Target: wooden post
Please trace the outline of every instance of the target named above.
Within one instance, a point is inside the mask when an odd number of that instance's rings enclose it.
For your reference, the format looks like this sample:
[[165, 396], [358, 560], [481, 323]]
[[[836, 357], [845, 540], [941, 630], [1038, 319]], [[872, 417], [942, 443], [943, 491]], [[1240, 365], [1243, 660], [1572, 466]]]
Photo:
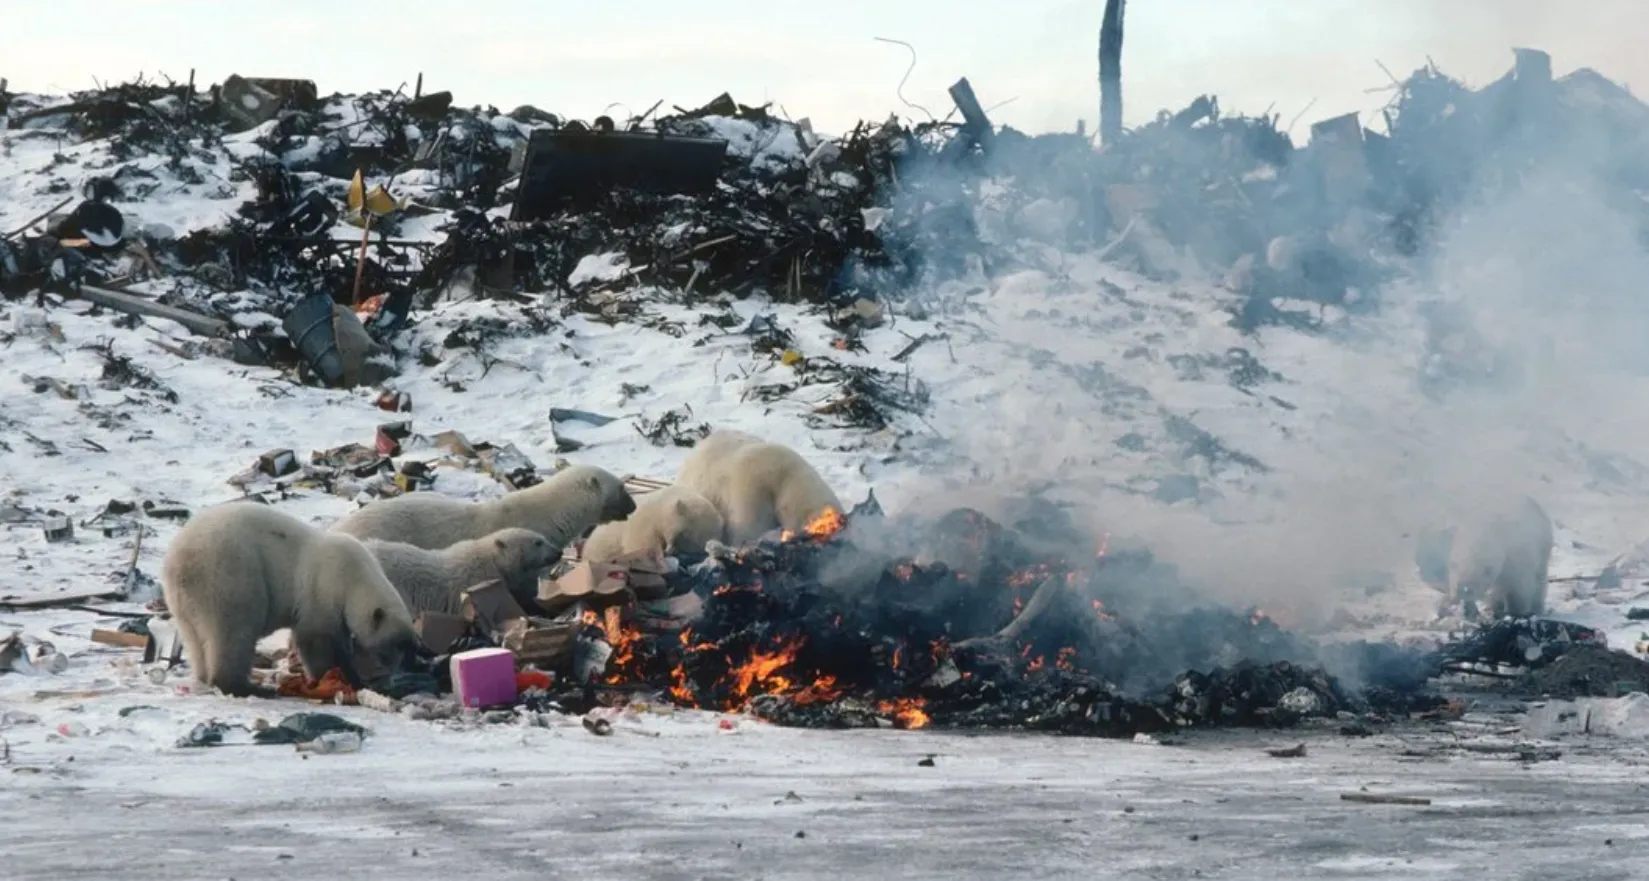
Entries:
[[1125, 0], [1106, 0], [1100, 34], [1098, 56], [1101, 99], [1099, 130], [1102, 144], [1111, 144], [1121, 137], [1123, 126], [1122, 117], [1123, 109], [1120, 60], [1123, 42], [1123, 24]]
[[422, 72], [419, 72], [416, 79], [413, 101], [419, 99], [421, 96], [423, 77]]
[[363, 234], [358, 256], [357, 271], [354, 278], [351, 300], [351, 308], [360, 306], [365, 264], [367, 258], [372, 224], [374, 215], [366, 209], [364, 194], [365, 188], [363, 183], [363, 201], [362, 205], [363, 225]]

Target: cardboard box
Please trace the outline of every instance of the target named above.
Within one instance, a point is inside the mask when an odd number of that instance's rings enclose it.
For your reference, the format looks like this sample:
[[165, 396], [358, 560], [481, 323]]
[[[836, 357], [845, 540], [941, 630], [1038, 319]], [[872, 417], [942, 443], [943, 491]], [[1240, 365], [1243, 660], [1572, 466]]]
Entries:
[[437, 612], [425, 611], [420, 613], [415, 622], [415, 629], [426, 647], [437, 655], [446, 653], [453, 643], [468, 632], [470, 622], [464, 616]]
[[626, 602], [631, 600], [646, 601], [662, 597], [668, 592], [668, 585], [664, 578], [665, 567], [662, 560], [648, 554], [634, 554], [606, 563], [584, 561], [579, 563], [565, 574], [554, 580], [542, 579], [538, 598], [541, 606], [553, 613], [581, 600], [597, 606]]
[[497, 638], [508, 630], [512, 621], [527, 618], [526, 613], [515, 600], [501, 580], [494, 579], [471, 587], [462, 593], [463, 618]]
[[464, 620], [482, 629], [515, 654], [519, 662], [548, 666], [558, 664], [571, 655], [574, 635], [581, 623], [575, 620], [555, 620], [528, 616], [500, 581], [494, 580], [475, 586], [464, 592]]

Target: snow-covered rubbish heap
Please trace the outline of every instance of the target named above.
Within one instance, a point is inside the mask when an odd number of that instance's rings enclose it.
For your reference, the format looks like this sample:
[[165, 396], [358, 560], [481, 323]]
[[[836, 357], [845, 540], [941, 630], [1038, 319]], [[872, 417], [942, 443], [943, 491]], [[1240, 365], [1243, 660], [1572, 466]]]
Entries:
[[[15, 294], [46, 284], [115, 286], [163, 274], [172, 282], [145, 291], [174, 306], [228, 317], [254, 309], [281, 315], [308, 294], [385, 304], [371, 330], [379, 337], [459, 283], [478, 294], [545, 294], [551, 302], [619, 318], [636, 312], [620, 292], [642, 288], [652, 297], [761, 294], [831, 307], [851, 347], [854, 325], [879, 319], [878, 303], [917, 297], [929, 282], [1038, 264], [1038, 248], [1103, 248], [1110, 258], [1157, 277], [1222, 274], [1245, 298], [1236, 309], [1241, 326], [1280, 321], [1309, 325], [1309, 313], [1278, 312], [1278, 298], [1365, 307], [1374, 288], [1426, 245], [1429, 229], [1462, 198], [1579, 144], [1606, 144], [1624, 192], [1641, 179], [1649, 108], [1588, 69], [1553, 81], [1546, 56], [1520, 49], [1518, 69], [1476, 92], [1428, 67], [1402, 83], [1379, 135], [1347, 115], [1315, 124], [1310, 148], [1297, 148], [1274, 117], [1225, 116], [1209, 95], [1098, 150], [1082, 134], [1027, 135], [991, 126], [962, 80], [964, 121], [863, 124], [836, 138], [723, 96], [696, 110], [586, 123], [525, 106], [509, 111], [455, 106], [449, 93], [319, 97], [313, 82], [233, 78], [209, 89], [138, 82], [62, 99], [0, 94], [12, 149], [34, 142], [101, 144], [95, 154], [63, 150], [40, 181], [11, 181], [12, 190], [61, 194], [64, 209], [80, 190], [94, 207], [20, 230], [0, 256], [5, 289]], [[95, 207], [176, 198], [184, 191], [233, 212], [226, 220], [186, 229], [122, 222]], [[110, 259], [139, 244], [142, 258]]]

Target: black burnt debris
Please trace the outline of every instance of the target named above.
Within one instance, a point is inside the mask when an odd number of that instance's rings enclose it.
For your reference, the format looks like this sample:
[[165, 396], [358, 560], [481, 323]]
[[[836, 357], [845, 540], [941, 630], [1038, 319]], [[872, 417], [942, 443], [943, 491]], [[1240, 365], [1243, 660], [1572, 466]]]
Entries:
[[[774, 723], [807, 727], [941, 726], [950, 728], [1011, 729], [1116, 737], [1208, 726], [1282, 726], [1344, 712], [1380, 717], [1430, 709], [1443, 701], [1425, 691], [1426, 678], [1354, 687], [1324, 669], [1315, 645], [1278, 627], [1262, 613], [1139, 600], [1140, 560], [1114, 559], [1102, 549], [1086, 559], [1043, 561], [1014, 532], [971, 510], [962, 508], [912, 536], [914, 546], [932, 550], [911, 556], [891, 556], [854, 537], [862, 531], [830, 513], [800, 535], [777, 536], [689, 567], [677, 587], [702, 595], [702, 613], [680, 631], [657, 633], [626, 626], [617, 637], [607, 687], [659, 687], [681, 706], [750, 712]], [[868, 529], [905, 531], [876, 519]]]

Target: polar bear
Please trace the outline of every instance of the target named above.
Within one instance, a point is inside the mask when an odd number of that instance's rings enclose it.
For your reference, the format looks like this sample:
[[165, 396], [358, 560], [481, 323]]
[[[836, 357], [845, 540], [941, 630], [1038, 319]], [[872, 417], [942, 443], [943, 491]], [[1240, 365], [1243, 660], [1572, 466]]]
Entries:
[[1549, 563], [1554, 544], [1553, 524], [1540, 505], [1526, 495], [1511, 505], [1482, 520], [1455, 538], [1450, 558], [1446, 606], [1470, 602], [1474, 607], [1479, 599], [1487, 599], [1491, 617], [1527, 617], [1541, 615], [1545, 610]]
[[622, 555], [639, 552], [656, 552], [660, 554], [679, 554], [685, 552], [702, 552], [706, 544], [721, 537], [725, 526], [724, 519], [711, 502], [698, 493], [680, 486], [670, 486], [647, 495], [628, 519], [599, 526], [584, 543], [580, 554], [585, 561], [608, 562]]
[[478, 539], [505, 528], [516, 527], [539, 533], [558, 551], [599, 523], [625, 519], [637, 507], [619, 478], [595, 466], [575, 466], [562, 470], [540, 484], [483, 502], [468, 502], [435, 492], [415, 492], [370, 503], [333, 524], [330, 530], [359, 538], [404, 543], [428, 550], [440, 550], [462, 541]]
[[478, 539], [459, 542], [439, 551], [426, 550], [409, 544], [369, 539], [364, 543], [381, 565], [387, 577], [406, 602], [413, 616], [424, 611], [458, 614], [462, 612], [462, 592], [481, 583], [499, 579], [516, 599], [536, 597], [540, 572], [560, 561], [562, 554], [541, 535], [526, 529], [507, 528]]
[[170, 544], [163, 566], [163, 596], [176, 624], [195, 678], [232, 696], [268, 693], [249, 682], [257, 640], [277, 630], [291, 627], [293, 643], [307, 676], [316, 680], [337, 666], [355, 688], [362, 684], [350, 658], [356, 645], [393, 670], [419, 643], [410, 612], [372, 554], [354, 537], [322, 531], [266, 505], [231, 504], [208, 507], [192, 517]]
[[774, 529], [799, 530], [827, 511], [845, 512], [836, 494], [811, 465], [791, 448], [742, 432], [727, 430], [714, 432], [698, 443], [678, 473], [676, 485], [693, 491], [709, 500], [726, 520], [722, 539], [731, 544], [745, 544]]

